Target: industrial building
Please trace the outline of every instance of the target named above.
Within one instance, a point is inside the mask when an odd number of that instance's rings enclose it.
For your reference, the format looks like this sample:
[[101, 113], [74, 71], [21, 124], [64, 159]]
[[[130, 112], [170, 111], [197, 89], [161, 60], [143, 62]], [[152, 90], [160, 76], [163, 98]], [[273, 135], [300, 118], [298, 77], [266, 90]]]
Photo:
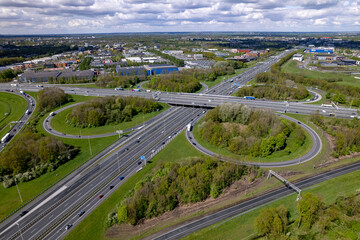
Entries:
[[59, 71], [38, 71], [40, 72], [33, 71], [25, 71], [22, 75], [21, 73], [18, 77], [19, 82], [39, 82], [56, 81], [54, 80], [65, 78], [63, 79], [68, 79], [72, 77], [79, 80], [82, 79], [86, 79], [90, 80], [94, 75], [94, 71], [92, 70], [87, 70], [83, 71], [63, 71], [65, 72]]
[[117, 66], [116, 69], [117, 74], [122, 75], [120, 76], [140, 75], [148, 75], [146, 76], [154, 75], [172, 73], [170, 72], [178, 71], [178, 69], [176, 66], [168, 64], [160, 64], [158, 65], [147, 65], [135, 67], [123, 67]]
[[294, 54], [292, 60], [301, 61], [303, 61], [303, 55], [301, 54]]
[[319, 47], [317, 48], [310, 48], [305, 50], [306, 52], [311, 53], [322, 53], [333, 54], [335, 50], [333, 47]]
[[178, 68], [176, 66], [169, 64], [161, 64], [157, 65], [145, 65], [144, 67], [147, 71], [147, 75], [152, 75], [165, 74], [173, 72], [178, 71]]

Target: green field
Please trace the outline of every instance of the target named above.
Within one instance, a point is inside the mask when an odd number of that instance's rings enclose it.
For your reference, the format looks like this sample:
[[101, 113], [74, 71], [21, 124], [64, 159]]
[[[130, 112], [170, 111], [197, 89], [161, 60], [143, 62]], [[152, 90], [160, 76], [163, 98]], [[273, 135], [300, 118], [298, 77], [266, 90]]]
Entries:
[[336, 79], [341, 78], [344, 80], [336, 83], [342, 85], [360, 87], [360, 79], [356, 79], [355, 77], [345, 73], [327, 72], [312, 71], [310, 70], [297, 68], [296, 66], [296, 62], [292, 61], [294, 60], [290, 60], [284, 64], [281, 68], [282, 71], [288, 73], [294, 73], [302, 75], [305, 77], [312, 78], [317, 78], [326, 80], [329, 79]]
[[[205, 239], [254, 239], [256, 232], [254, 228], [254, 224], [255, 218], [259, 215], [260, 211], [266, 208], [275, 207], [282, 205], [286, 206], [290, 213], [290, 222], [298, 217], [298, 214], [296, 210], [296, 201], [297, 194], [294, 193], [289, 196], [259, 208], [237, 217], [233, 218], [203, 229], [184, 238], [188, 240], [193, 239]], [[359, 191], [360, 171], [356, 171], [318, 184], [302, 191], [302, 193], [310, 192], [314, 194], [322, 197], [326, 204], [331, 204], [340, 196], [347, 196], [351, 194], [355, 194]]]
[[243, 156], [235, 154], [231, 152], [225, 148], [220, 148], [213, 145], [201, 138], [198, 132], [198, 127], [202, 121], [201, 119], [194, 127], [193, 132], [195, 138], [198, 143], [212, 152], [222, 156], [228, 157], [231, 159], [239, 161], [256, 162], [280, 162], [289, 160], [294, 159], [303, 155], [311, 149], [312, 145], [312, 141], [310, 136], [308, 132], [304, 131], [306, 137], [304, 145], [300, 148], [293, 144], [292, 143], [293, 134], [289, 135], [287, 148], [291, 149], [290, 150], [291, 152], [290, 156], [286, 151], [279, 151], [275, 152], [268, 157], [267, 158], [263, 157], [257, 157]]
[[142, 123], [154, 117], [169, 108], [169, 105], [164, 103], [160, 103], [163, 107], [161, 111], [144, 114], [139, 114], [133, 117], [132, 121], [126, 122], [121, 123], [116, 125], [108, 125], [97, 127], [87, 128], [83, 128], [75, 127], [71, 126], [66, 123], [66, 116], [71, 112], [73, 108], [70, 108], [63, 111], [54, 116], [51, 122], [51, 127], [55, 130], [63, 133], [75, 135], [94, 135], [110, 133], [114, 133], [118, 130], [123, 130], [134, 127], [137, 125]]
[[23, 114], [24, 114], [27, 107], [27, 103], [25, 99], [20, 96], [10, 93], [1, 92], [0, 95], [0, 140], [10, 129], [9, 123], [12, 121], [16, 121], [20, 119]]
[[196, 150], [186, 139], [184, 131], [172, 141], [158, 154], [151, 160], [151, 164], [149, 164], [141, 171], [127, 179], [122, 186], [113, 192], [109, 198], [108, 198], [88, 216], [72, 231], [67, 235], [65, 239], [104, 239], [105, 237], [107, 214], [115, 210], [117, 205], [123, 200], [125, 195], [132, 189], [134, 188], [137, 182], [148, 176], [159, 161], [179, 161], [186, 158], [201, 156], [201, 153]]

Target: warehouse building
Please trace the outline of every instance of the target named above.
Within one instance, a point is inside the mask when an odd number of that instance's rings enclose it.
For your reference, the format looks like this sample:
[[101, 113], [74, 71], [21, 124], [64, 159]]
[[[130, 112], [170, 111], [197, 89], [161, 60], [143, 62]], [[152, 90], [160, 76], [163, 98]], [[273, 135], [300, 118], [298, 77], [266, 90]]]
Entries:
[[122, 67], [119, 65], [117, 65], [116, 68], [117, 75], [118, 74], [122, 76], [126, 76], [141, 75], [147, 75], [147, 71], [144, 66], [128, 67]]
[[157, 65], [145, 65], [144, 67], [147, 71], [147, 75], [151, 75], [166, 74], [173, 72], [178, 71], [178, 68], [176, 66], [169, 64], [161, 64]]
[[72, 77], [79, 80], [83, 79], [87, 79], [90, 80], [94, 75], [94, 71], [92, 70], [87, 70], [83, 71], [63, 71], [65, 72], [59, 71], [38, 71], [40, 72], [32, 71], [25, 71], [22, 75], [21, 73], [18, 77], [19, 82], [39, 82], [56, 81], [54, 80], [65, 78], [63, 79], [68, 79]]

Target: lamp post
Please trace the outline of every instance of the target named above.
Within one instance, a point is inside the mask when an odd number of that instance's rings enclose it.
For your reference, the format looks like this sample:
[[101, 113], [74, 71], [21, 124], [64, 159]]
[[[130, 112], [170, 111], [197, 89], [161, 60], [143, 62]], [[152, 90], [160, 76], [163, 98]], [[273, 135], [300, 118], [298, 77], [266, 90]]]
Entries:
[[16, 185], [17, 189], [21, 202], [23, 202], [19, 189], [17, 183], [16, 178], [14, 178], [15, 180]]
[[18, 222], [16, 222], [17, 226], [18, 226], [19, 230], [22, 240], [24, 240], [20, 227]]

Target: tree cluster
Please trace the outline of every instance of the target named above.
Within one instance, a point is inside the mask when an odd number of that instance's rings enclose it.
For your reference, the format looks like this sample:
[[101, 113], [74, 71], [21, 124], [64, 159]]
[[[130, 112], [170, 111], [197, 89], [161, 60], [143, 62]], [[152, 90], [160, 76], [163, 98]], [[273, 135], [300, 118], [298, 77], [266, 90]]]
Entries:
[[155, 89], [162, 91], [177, 92], [195, 92], [201, 89], [201, 85], [200, 82], [193, 77], [192, 76], [179, 73], [173, 73], [171, 74], [167, 74], [157, 75], [152, 78], [147, 84], [146, 86], [150, 88]]
[[139, 83], [148, 79], [147, 76], [143, 75], [133, 76], [121, 76], [114, 74], [108, 74], [100, 76], [99, 76], [95, 84], [100, 87], [105, 87], [114, 88], [118, 87], [127, 88], [132, 87]]
[[8, 82], [12, 80], [16, 75], [16, 73], [10, 68], [8, 69], [7, 69], [0, 71], [0, 82]]
[[149, 219], [160, 215], [166, 211], [170, 211], [182, 204], [193, 203], [203, 201], [210, 196], [214, 198], [218, 197], [223, 191], [235, 181], [240, 179], [247, 174], [248, 168], [245, 166], [241, 166], [229, 163], [219, 162], [209, 159], [194, 159], [180, 163], [160, 163], [156, 168], [152, 176], [147, 178], [143, 181], [138, 183], [127, 199], [126, 198], [119, 208], [117, 217], [119, 223], [123, 223], [136, 224], [140, 219], [145, 218]]
[[79, 70], [81, 70], [81, 71], [90, 69], [90, 65], [92, 58], [90, 57], [85, 57], [81, 62], [79, 65]]
[[305, 87], [303, 86], [293, 87], [289, 87], [285, 85], [277, 84], [267, 84], [265, 85], [257, 85], [259, 86], [254, 85], [247, 87], [243, 87], [239, 89], [236, 93], [236, 96], [240, 97], [247, 96], [252, 96], [256, 98], [262, 98], [274, 100], [300, 100], [305, 98], [308, 97], [309, 93]]
[[329, 134], [334, 137], [334, 147], [332, 155], [337, 157], [350, 154], [354, 152], [360, 152], [360, 121], [356, 118], [351, 120], [341, 119], [327, 119], [320, 115], [318, 111], [315, 114], [311, 115], [311, 121], [315, 123], [316, 125], [320, 127]]
[[357, 239], [359, 236], [360, 225], [358, 220], [360, 216], [360, 195], [351, 195], [347, 197], [339, 196], [334, 203], [326, 207], [324, 203], [319, 197], [310, 193], [304, 193], [297, 204], [297, 217], [293, 223], [289, 221], [290, 216], [285, 206], [276, 208], [264, 209], [255, 220], [255, 226], [259, 237], [263, 236], [269, 239], [353, 239]]
[[286, 121], [277, 117], [271, 112], [263, 110], [258, 110], [254, 111], [244, 105], [225, 103], [215, 108], [208, 112], [203, 121], [199, 126], [198, 130], [201, 137], [208, 142], [219, 147], [225, 148], [234, 153], [242, 155], [247, 155], [255, 157], [261, 156], [266, 157], [270, 156], [273, 152], [285, 149], [287, 145], [287, 140], [290, 134], [294, 134], [294, 138], [298, 147], [302, 146], [305, 140], [305, 136], [301, 128], [294, 123]]
[[0, 66], [4, 66], [9, 65], [16, 63], [22, 62], [26, 60], [22, 57], [2, 57], [4, 58], [0, 58]]
[[38, 105], [40, 109], [40, 110], [44, 110], [47, 111], [57, 106], [59, 106], [66, 103], [70, 101], [70, 97], [67, 95], [65, 93], [62, 89], [55, 87], [47, 87], [38, 92]]
[[75, 106], [66, 118], [68, 124], [78, 127], [96, 127], [105, 125], [113, 123], [117, 124], [126, 121], [130, 121], [136, 115], [140, 113], [148, 113], [153, 112], [158, 110], [162, 107], [159, 103], [152, 100], [136, 97], [123, 97], [107, 96], [109, 97], [99, 98], [93, 99], [77, 106]]
[[28, 181], [48, 171], [52, 171], [62, 164], [73, 158], [77, 154], [78, 149], [65, 144], [61, 141], [51, 136], [44, 136], [38, 133], [31, 132], [30, 130], [26, 130], [19, 139], [18, 139], [6, 148], [0, 155], [0, 179], [5, 187], [9, 187], [14, 184], [14, 176], [19, 182]]

